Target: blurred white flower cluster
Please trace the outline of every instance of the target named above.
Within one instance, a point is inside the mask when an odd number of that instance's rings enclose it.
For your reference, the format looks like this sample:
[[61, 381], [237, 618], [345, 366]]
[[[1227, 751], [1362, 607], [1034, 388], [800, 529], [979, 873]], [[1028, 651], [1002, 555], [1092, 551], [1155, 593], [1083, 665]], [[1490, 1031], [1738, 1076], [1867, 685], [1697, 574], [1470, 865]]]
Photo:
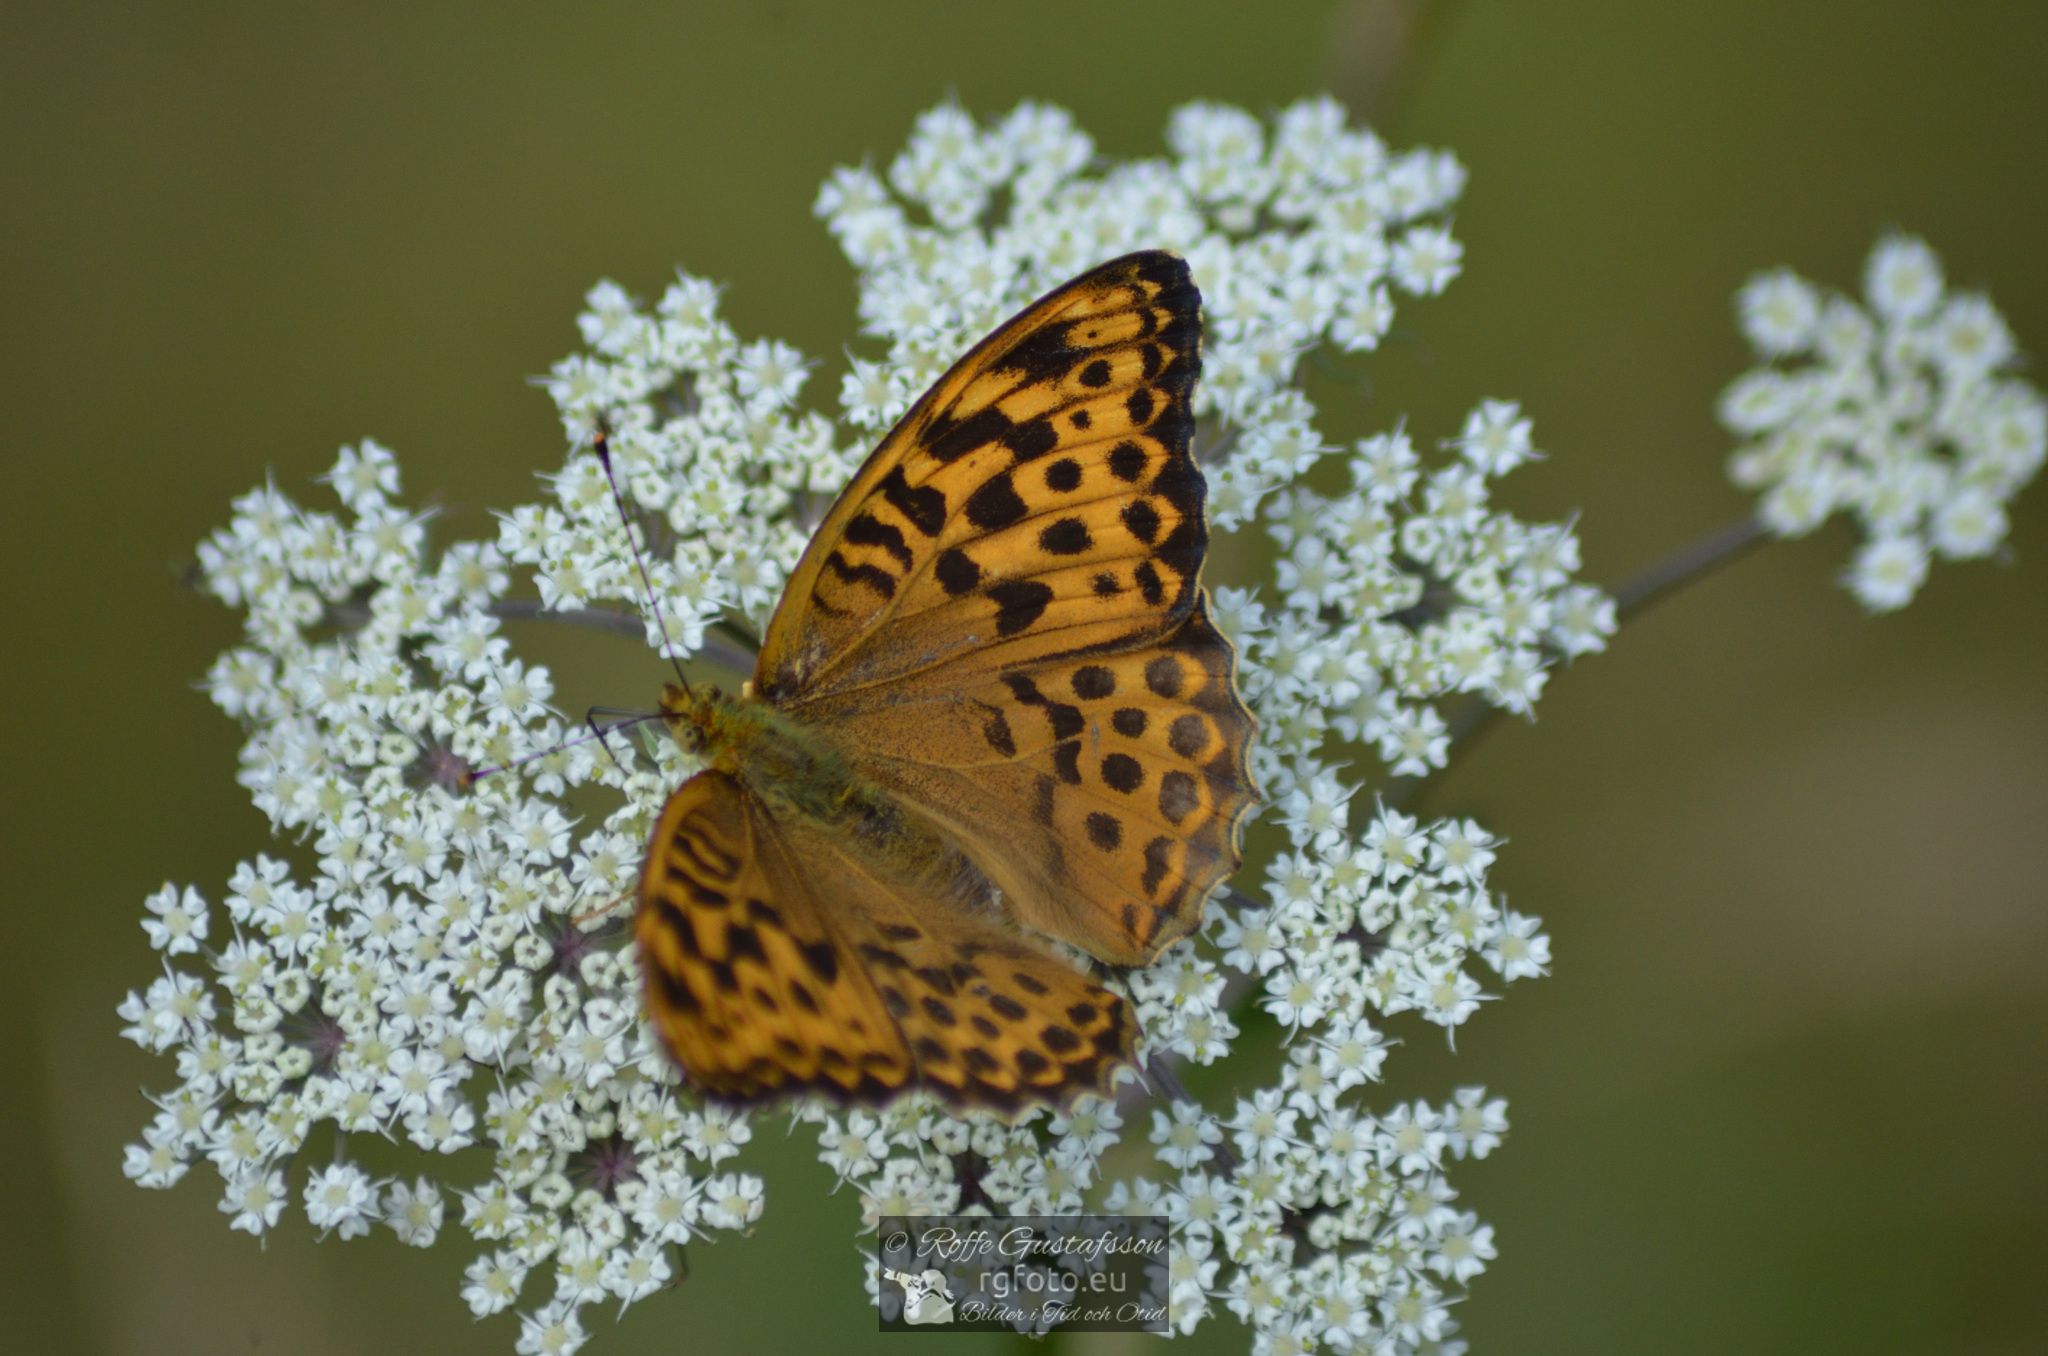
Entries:
[[1926, 242], [1894, 234], [1879, 241], [1866, 264], [1863, 306], [1780, 269], [1754, 277], [1737, 297], [1742, 328], [1766, 366], [1739, 377], [1721, 398], [1722, 422], [1746, 442], [1731, 458], [1731, 476], [1744, 488], [1761, 490], [1760, 520], [1776, 536], [1802, 536], [1839, 511], [1853, 515], [1865, 539], [1844, 579], [1870, 611], [1895, 610], [1913, 599], [1935, 557], [1956, 560], [1990, 556], [2007, 534], [2006, 502], [2038, 472], [2048, 451], [2048, 403], [2034, 386], [2010, 374], [2020, 357], [2004, 320], [1985, 295], [1947, 291], [1941, 262]]
[[[580, 319], [588, 351], [557, 364], [548, 385], [575, 446], [546, 501], [503, 512], [496, 541], [432, 541], [427, 514], [401, 505], [396, 461], [373, 442], [346, 449], [328, 479], [340, 508], [310, 508], [264, 486], [200, 550], [207, 587], [247, 615], [247, 637], [212, 669], [211, 694], [247, 731], [240, 778], [288, 846], [240, 866], [219, 903], [167, 886], [144, 921], [164, 973], [120, 1005], [127, 1036], [178, 1066], [126, 1168], [142, 1186], [169, 1186], [202, 1158], [219, 1174], [231, 1227], [263, 1235], [295, 1197], [316, 1229], [348, 1238], [379, 1226], [426, 1247], [452, 1218], [479, 1245], [463, 1295], [477, 1314], [520, 1310], [519, 1352], [567, 1353], [585, 1342], [584, 1309], [637, 1302], [671, 1281], [682, 1244], [747, 1227], [763, 1210], [764, 1182], [740, 1167], [759, 1116], [805, 1122], [864, 1215], [1102, 1209], [1167, 1215], [1177, 1225], [1171, 1315], [1180, 1332], [1229, 1316], [1257, 1350], [1453, 1351], [1453, 1305], [1494, 1254], [1490, 1229], [1458, 1204], [1445, 1170], [1500, 1143], [1505, 1104], [1472, 1087], [1437, 1101], [1374, 1098], [1396, 1021], [1453, 1031], [1502, 983], [1545, 972], [1548, 940], [1488, 886], [1497, 841], [1470, 820], [1425, 823], [1362, 795], [1367, 749], [1389, 775], [1444, 766], [1449, 702], [1527, 713], [1555, 662], [1603, 648], [1613, 604], [1575, 579], [1578, 544], [1565, 526], [1523, 523], [1491, 503], [1497, 478], [1538, 454], [1517, 406], [1487, 400], [1431, 454], [1398, 427], [1338, 448], [1295, 379], [1309, 351], [1368, 352], [1387, 334], [1396, 297], [1436, 294], [1458, 272], [1460, 248], [1441, 221], [1464, 177], [1447, 154], [1391, 151], [1322, 99], [1261, 119], [1213, 104], [1174, 113], [1165, 158], [1106, 164], [1063, 111], [1032, 103], [985, 127], [950, 105], [927, 113], [887, 172], [836, 171], [817, 206], [859, 272], [862, 326], [887, 349], [852, 361], [833, 416], [798, 406], [810, 363], [785, 343], [741, 339], [719, 315], [717, 287], [685, 275], [648, 307], [603, 283]], [[1255, 768], [1268, 799], [1252, 886], [1211, 901], [1205, 929], [1126, 981], [1143, 1023], [1149, 1085], [1015, 1123], [949, 1115], [916, 1096], [875, 1111], [806, 1105], [743, 1116], [698, 1103], [640, 1021], [637, 967], [612, 906], [633, 884], [659, 805], [691, 768], [666, 739], [608, 755], [554, 711], [549, 674], [514, 654], [507, 617], [625, 623], [660, 645], [587, 435], [605, 420], [660, 606], [682, 659], [714, 663], [763, 626], [816, 518], [882, 429], [966, 346], [1044, 289], [1105, 258], [1147, 246], [1183, 252], [1206, 299], [1198, 443], [1222, 562], [1278, 560], [1268, 579], [1208, 578], [1261, 726]], [[418, 1150], [405, 1178], [372, 1174], [356, 1150], [382, 1137]]]

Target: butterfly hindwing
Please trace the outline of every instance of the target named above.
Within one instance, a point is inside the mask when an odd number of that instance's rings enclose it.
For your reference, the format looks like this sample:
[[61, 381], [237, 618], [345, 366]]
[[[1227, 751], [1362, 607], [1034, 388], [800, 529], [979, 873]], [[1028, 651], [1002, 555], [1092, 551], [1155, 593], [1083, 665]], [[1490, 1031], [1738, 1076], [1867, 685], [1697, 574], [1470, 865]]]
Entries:
[[664, 812], [645, 871], [636, 923], [653, 1026], [694, 1083], [717, 1095], [744, 1101], [805, 1089], [849, 1100], [879, 1100], [919, 1085], [952, 1105], [1011, 1110], [1033, 1102], [1065, 1103], [1081, 1091], [1106, 1091], [1117, 1068], [1131, 1060], [1136, 1029], [1124, 1001], [991, 916], [986, 902], [952, 897], [929, 880], [887, 870], [888, 853], [850, 851], [844, 838], [800, 819], [779, 817], [729, 776], [707, 771], [685, 783]]
[[1117, 1067], [1131, 1062], [1136, 1024], [1124, 1001], [1013, 928], [994, 912], [983, 884], [967, 897], [939, 883], [888, 869], [891, 853], [851, 849], [845, 837], [794, 819], [776, 826], [789, 889], [815, 888], [844, 944], [874, 987], [912, 1054], [920, 1085], [954, 1106], [1013, 1110], [1029, 1102], [1069, 1103], [1078, 1092], [1107, 1092]]
[[909, 1052], [874, 988], [851, 960], [812, 892], [777, 878], [763, 852], [761, 808], [739, 783], [719, 771], [706, 771], [687, 780], [666, 802], [643, 867], [635, 925], [651, 1022], [669, 1051], [697, 1085], [715, 1094], [741, 1100], [809, 1088], [849, 1097], [887, 1097], [909, 1084], [912, 1074]]
[[957, 692], [873, 706], [848, 718], [846, 730], [859, 767], [893, 796], [920, 809], [1001, 889], [1006, 908], [1025, 925], [1120, 965], [1144, 965], [1198, 923], [1203, 899], [1238, 867], [1241, 826], [1255, 798], [1246, 762], [1253, 723], [1234, 686], [1234, 652], [1197, 602], [1195, 610], [1166, 638], [1122, 650], [1020, 664]]
[[1205, 542], [1202, 480], [1190, 454], [1192, 393], [1199, 370], [1200, 300], [1183, 260], [1157, 250], [1112, 260], [1045, 296], [976, 346], [903, 417], [834, 505], [788, 583], [760, 656], [755, 690], [794, 713], [816, 704], [814, 719], [829, 720], [834, 699], [956, 663], [987, 672], [1031, 655], [1116, 643], [1166, 630], [1191, 608]]

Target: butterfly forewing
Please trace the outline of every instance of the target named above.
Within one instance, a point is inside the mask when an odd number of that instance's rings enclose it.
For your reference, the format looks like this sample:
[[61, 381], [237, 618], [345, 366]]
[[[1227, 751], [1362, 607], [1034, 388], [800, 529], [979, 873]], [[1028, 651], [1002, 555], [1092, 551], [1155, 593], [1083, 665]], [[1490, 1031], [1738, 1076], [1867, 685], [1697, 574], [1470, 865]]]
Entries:
[[955, 663], [987, 673], [1028, 655], [1114, 644], [1165, 632], [1191, 607], [1205, 542], [1201, 479], [1190, 456], [1192, 390], [1199, 371], [1199, 298], [1182, 259], [1151, 251], [1106, 263], [1041, 299], [978, 345], [903, 417], [833, 507], [790, 580], [759, 657], [756, 691], [796, 714], [810, 704]]

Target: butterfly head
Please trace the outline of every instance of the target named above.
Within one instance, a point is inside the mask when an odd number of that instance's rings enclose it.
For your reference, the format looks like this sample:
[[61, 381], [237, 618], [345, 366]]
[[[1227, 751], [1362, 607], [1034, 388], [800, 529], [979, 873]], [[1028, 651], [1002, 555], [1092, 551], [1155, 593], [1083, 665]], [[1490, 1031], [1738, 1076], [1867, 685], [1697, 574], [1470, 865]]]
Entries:
[[678, 682], [664, 685], [660, 703], [662, 719], [673, 737], [685, 748], [694, 753], [703, 753], [718, 721], [719, 710], [727, 703], [723, 693], [714, 685], [702, 684], [686, 687]]
[[756, 722], [749, 721], [747, 708], [753, 705], [742, 698], [736, 700], [713, 684], [665, 684], [660, 701], [661, 716], [672, 737], [686, 750], [705, 759], [714, 768], [729, 773], [737, 772], [743, 748]]

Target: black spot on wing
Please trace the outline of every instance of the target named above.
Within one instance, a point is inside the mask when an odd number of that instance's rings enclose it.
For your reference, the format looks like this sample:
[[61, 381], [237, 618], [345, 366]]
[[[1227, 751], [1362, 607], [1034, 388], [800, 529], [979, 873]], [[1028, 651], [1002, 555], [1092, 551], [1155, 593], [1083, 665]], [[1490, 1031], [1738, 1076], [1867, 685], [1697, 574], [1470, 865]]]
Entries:
[[1108, 464], [1112, 475], [1127, 483], [1134, 483], [1142, 476], [1148, 461], [1145, 451], [1139, 444], [1126, 440], [1118, 444], [1109, 455]]
[[752, 926], [737, 925], [728, 928], [726, 935], [727, 954], [730, 960], [750, 960], [766, 964], [766, 956], [757, 932]]
[[1164, 587], [1152, 562], [1148, 560], [1140, 563], [1133, 571], [1134, 582], [1138, 585], [1142, 597], [1149, 606], [1159, 606], [1166, 600]]
[[1070, 326], [1062, 322], [1042, 326], [1024, 337], [1005, 354], [997, 365], [1003, 369], [1022, 373], [1028, 381], [1045, 381], [1057, 378], [1083, 356], [1086, 350], [1074, 347], [1070, 341]]
[[1144, 778], [1143, 766], [1129, 755], [1120, 752], [1107, 755], [1102, 761], [1101, 774], [1105, 783], [1120, 793], [1129, 794], [1142, 785]]
[[987, 532], [1011, 525], [1026, 516], [1028, 508], [1013, 486], [1009, 473], [1005, 472], [987, 480], [969, 496], [964, 507], [967, 518], [975, 526]]
[[1122, 522], [1135, 539], [1149, 545], [1157, 538], [1161, 525], [1160, 515], [1148, 499], [1138, 498], [1126, 504], [1121, 513]]
[[1199, 805], [1200, 799], [1197, 783], [1187, 772], [1176, 769], [1165, 774], [1161, 781], [1158, 799], [1159, 812], [1171, 823], [1177, 824]]
[[684, 1014], [694, 1016], [701, 1012], [702, 1008], [695, 994], [681, 978], [667, 970], [656, 966], [649, 966], [654, 982], [669, 1006]]
[[940, 555], [934, 566], [935, 576], [948, 595], [957, 597], [969, 592], [979, 585], [982, 575], [981, 567], [958, 548], [949, 548]]
[[1085, 728], [1086, 722], [1079, 709], [1071, 704], [1050, 702], [1044, 708], [1056, 740], [1066, 740], [1078, 735]]
[[1038, 458], [1053, 450], [1058, 445], [1058, 435], [1049, 417], [1040, 417], [1015, 426], [1004, 435], [1002, 442], [1013, 454], [1016, 462], [1021, 462]]
[[860, 513], [849, 522], [844, 534], [845, 540], [856, 545], [881, 547], [906, 568], [912, 565], [914, 558], [899, 528], [886, 524], [866, 513]]
[[1085, 829], [1090, 840], [1100, 851], [1114, 851], [1121, 843], [1121, 823], [1116, 817], [1104, 812], [1097, 811], [1089, 813], [1085, 822]]
[[1155, 890], [1170, 868], [1174, 840], [1166, 836], [1158, 836], [1148, 842], [1143, 851], [1145, 866], [1141, 879], [1141, 887], [1148, 896]]
[[[997, 1061], [983, 1049], [976, 1047], [967, 1047], [963, 1053], [963, 1060], [971, 1072], [984, 1077], [995, 1072], [999, 1067]], [[997, 1032], [992, 1023], [987, 1023], [985, 1019], [975, 1018], [977, 1029], [984, 1024], [992, 1029], [986, 1034], [993, 1037]]]
[[835, 982], [838, 972], [838, 958], [835, 947], [828, 942], [801, 943], [801, 952], [808, 966], [819, 979], [828, 984]]
[[918, 531], [928, 537], [935, 537], [943, 527], [948, 512], [944, 492], [930, 486], [910, 487], [899, 464], [882, 480], [879, 487], [884, 499]]
[[991, 587], [985, 594], [997, 604], [996, 623], [999, 637], [1009, 637], [1029, 629], [1039, 620], [1054, 596], [1051, 586], [1036, 580], [1008, 580]]
[[1061, 518], [1041, 531], [1039, 539], [1041, 549], [1052, 555], [1076, 555], [1087, 551], [1092, 545], [1092, 539], [1086, 525], [1080, 518]]
[[827, 557], [826, 566], [835, 576], [849, 584], [860, 584], [871, 588], [885, 600], [893, 597], [896, 582], [895, 577], [878, 567], [870, 564], [849, 565], [839, 551], [835, 550]]
[[1114, 694], [1116, 687], [1114, 674], [1108, 668], [1091, 664], [1075, 669], [1071, 679], [1071, 686], [1077, 697], [1087, 700], [1098, 700]]
[[984, 446], [999, 441], [1013, 426], [1012, 421], [997, 406], [991, 405], [956, 423], [949, 415], [940, 415], [926, 430], [924, 450], [941, 463], [949, 464]]
[[1034, 782], [1033, 816], [1037, 823], [1050, 827], [1054, 821], [1054, 809], [1055, 783], [1053, 778], [1039, 773]]

